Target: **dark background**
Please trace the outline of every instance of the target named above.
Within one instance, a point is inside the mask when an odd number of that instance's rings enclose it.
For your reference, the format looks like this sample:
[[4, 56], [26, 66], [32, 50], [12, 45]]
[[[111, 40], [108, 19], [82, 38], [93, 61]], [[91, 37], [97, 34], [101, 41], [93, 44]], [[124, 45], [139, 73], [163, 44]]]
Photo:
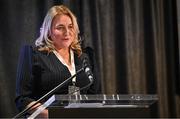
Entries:
[[15, 95], [16, 73], [19, 52], [22, 45], [27, 44], [33, 44], [39, 34], [39, 30], [48, 9], [54, 5], [59, 4], [65, 4], [74, 12], [77, 17], [81, 32], [85, 39], [83, 43], [83, 47], [89, 47], [93, 48], [97, 66], [97, 74], [101, 81], [103, 93], [108, 94], [157, 94], [159, 98], [159, 102], [157, 108], [159, 117], [180, 117], [180, 97], [179, 60], [178, 32], [177, 13], [177, 5], [176, 0], [15, 0], [1, 0], [0, 3], [0, 117], [13, 117], [17, 113], [14, 101]]

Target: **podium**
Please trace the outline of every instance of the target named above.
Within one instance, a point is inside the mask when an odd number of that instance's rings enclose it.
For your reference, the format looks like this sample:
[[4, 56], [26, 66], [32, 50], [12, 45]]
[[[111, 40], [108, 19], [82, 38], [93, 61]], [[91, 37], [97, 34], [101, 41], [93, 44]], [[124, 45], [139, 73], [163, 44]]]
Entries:
[[141, 95], [137, 94], [133, 95], [107, 95], [104, 94], [100, 95], [54, 95], [47, 100], [43, 105], [30, 116], [30, 118], [33, 118], [37, 116], [43, 109], [48, 108], [49, 114], [49, 118], [135, 118], [144, 118], [157, 117], [157, 110], [156, 106], [158, 101], [158, 99], [157, 95]]

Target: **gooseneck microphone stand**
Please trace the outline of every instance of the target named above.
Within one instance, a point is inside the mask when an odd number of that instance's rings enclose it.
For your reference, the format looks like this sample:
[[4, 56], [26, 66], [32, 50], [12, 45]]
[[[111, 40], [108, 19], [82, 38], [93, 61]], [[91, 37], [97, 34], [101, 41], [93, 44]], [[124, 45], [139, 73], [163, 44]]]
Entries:
[[84, 68], [79, 69], [76, 73], [76, 74], [75, 74], [64, 81], [54, 88], [47, 93], [36, 101], [34, 104], [29, 107], [26, 108], [15, 116], [14, 115], [13, 119], [19, 118], [25, 114], [27, 112], [34, 106], [40, 102], [47, 97], [51, 95], [57, 90], [63, 86], [72, 79], [76, 76], [77, 76], [77, 74], [79, 74], [82, 70], [83, 72]]

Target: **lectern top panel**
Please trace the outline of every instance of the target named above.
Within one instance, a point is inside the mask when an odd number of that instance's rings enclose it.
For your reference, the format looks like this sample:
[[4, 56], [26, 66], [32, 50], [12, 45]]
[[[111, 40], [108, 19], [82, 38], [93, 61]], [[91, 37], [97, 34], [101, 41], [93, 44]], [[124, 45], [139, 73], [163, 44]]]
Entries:
[[109, 95], [102, 94], [98, 95], [54, 95], [56, 100], [68, 101], [71, 100], [95, 100], [93, 101], [98, 100], [104, 101], [113, 100], [127, 100], [131, 101], [135, 100], [133, 101], [148, 100], [146, 101], [151, 100], [156, 100], [158, 99], [157, 95], [144, 95], [140, 94], [132, 95]]
[[83, 108], [84, 105], [96, 105], [96, 108], [99, 103], [99, 105], [102, 105], [97, 107], [107, 107], [111, 106], [111, 107], [115, 106], [115, 107], [119, 106], [123, 106], [128, 107], [126, 106], [141, 107], [147, 107], [153, 103], [158, 100], [158, 99], [157, 95], [142, 95], [138, 94], [134, 95], [107, 95], [104, 94], [100, 95], [53, 95], [51, 98], [51, 102], [54, 102], [50, 105], [53, 106], [60, 106], [64, 107], [71, 104], [72, 106], [72, 103], [79, 106], [80, 104]]

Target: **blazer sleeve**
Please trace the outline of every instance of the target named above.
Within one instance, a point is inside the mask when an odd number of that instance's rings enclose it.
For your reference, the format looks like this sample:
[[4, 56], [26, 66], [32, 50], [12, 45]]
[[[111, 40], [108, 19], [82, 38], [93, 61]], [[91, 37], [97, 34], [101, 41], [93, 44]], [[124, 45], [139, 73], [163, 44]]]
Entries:
[[30, 98], [32, 94], [33, 83], [32, 74], [32, 54], [33, 54], [32, 50], [32, 46], [26, 45], [21, 48], [19, 58], [17, 70], [16, 83], [16, 96], [15, 100], [16, 106], [20, 111], [24, 109], [30, 102], [35, 101], [31, 98]]

